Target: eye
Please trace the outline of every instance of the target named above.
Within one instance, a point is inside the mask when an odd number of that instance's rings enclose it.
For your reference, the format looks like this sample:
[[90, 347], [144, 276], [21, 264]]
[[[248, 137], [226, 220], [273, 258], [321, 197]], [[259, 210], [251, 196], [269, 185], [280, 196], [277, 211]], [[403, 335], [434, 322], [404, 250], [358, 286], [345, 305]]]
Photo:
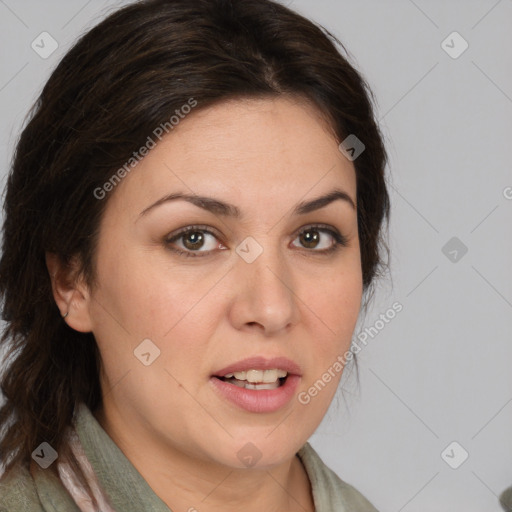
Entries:
[[[201, 256], [206, 255], [217, 248], [226, 248], [221, 243], [215, 241], [217, 238], [216, 234], [205, 226], [189, 226], [172, 235], [166, 239], [166, 243], [171, 250], [181, 255], [188, 256]], [[178, 243], [178, 247], [173, 247], [171, 246], [179, 241], [181, 246]]]
[[[220, 241], [219, 243], [217, 234], [207, 226], [190, 226], [170, 235], [165, 240], [167, 247], [174, 252], [187, 257], [196, 257], [207, 256], [217, 249], [227, 249]], [[303, 228], [297, 235], [295, 240], [299, 239], [300, 245], [311, 252], [325, 254], [333, 252], [342, 246], [347, 246], [348, 244], [346, 237], [333, 228], [322, 225], [313, 225]]]
[[[301, 230], [295, 240], [299, 239], [300, 244], [307, 249], [313, 249], [313, 252], [317, 252], [323, 254], [330, 253], [336, 250], [341, 246], [347, 246], [348, 240], [336, 230], [322, 225], [311, 225]], [[326, 236], [322, 237], [322, 235], [330, 235]], [[328, 240], [330, 236], [331, 241]]]

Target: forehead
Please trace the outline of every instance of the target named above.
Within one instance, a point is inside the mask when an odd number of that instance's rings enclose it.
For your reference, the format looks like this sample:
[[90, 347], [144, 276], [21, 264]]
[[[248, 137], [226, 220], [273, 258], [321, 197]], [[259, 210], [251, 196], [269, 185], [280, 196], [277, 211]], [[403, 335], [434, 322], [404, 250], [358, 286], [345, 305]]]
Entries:
[[341, 154], [332, 131], [320, 113], [308, 103], [293, 97], [232, 100], [193, 112], [182, 119], [172, 132], [162, 138], [121, 182], [117, 187], [112, 201], [132, 204], [141, 210], [160, 196], [179, 190], [184, 193], [224, 197], [243, 205], [256, 202], [263, 209], [265, 202], [285, 200], [294, 204], [304, 198], [316, 196], [323, 191], [342, 186], [355, 199], [355, 170], [353, 164]]

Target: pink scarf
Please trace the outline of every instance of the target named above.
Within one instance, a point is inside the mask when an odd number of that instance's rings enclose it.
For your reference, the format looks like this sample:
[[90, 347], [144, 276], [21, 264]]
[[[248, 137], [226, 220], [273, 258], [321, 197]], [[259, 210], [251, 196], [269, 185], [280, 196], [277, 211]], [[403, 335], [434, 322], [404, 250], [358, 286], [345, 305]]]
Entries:
[[102, 488], [84, 451], [79, 438], [74, 428], [68, 427], [65, 434], [68, 449], [63, 450], [59, 456], [57, 466], [59, 476], [63, 484], [81, 511], [82, 512], [116, 512], [110, 503], [108, 498], [105, 492]]

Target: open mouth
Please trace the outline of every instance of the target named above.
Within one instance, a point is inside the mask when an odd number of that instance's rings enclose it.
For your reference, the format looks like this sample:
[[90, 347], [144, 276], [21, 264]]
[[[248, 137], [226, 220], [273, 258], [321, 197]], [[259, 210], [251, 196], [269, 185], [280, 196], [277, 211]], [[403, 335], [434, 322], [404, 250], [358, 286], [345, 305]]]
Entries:
[[270, 413], [275, 412], [290, 403], [301, 381], [301, 368], [289, 360], [276, 358], [268, 360], [256, 357], [232, 365], [216, 372], [211, 376], [210, 380], [216, 393], [239, 408], [254, 413]]
[[276, 389], [284, 385], [288, 376], [287, 374], [286, 376], [277, 378], [274, 382], [250, 382], [244, 379], [239, 379], [233, 376], [226, 376], [222, 377], [216, 376], [218, 379], [245, 389], [258, 390], [269, 390]]

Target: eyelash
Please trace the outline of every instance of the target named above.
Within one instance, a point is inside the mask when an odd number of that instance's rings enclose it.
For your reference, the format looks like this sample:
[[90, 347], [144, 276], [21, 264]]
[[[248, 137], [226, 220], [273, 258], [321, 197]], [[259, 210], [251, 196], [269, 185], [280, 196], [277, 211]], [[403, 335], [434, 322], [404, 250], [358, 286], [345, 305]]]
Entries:
[[[210, 234], [216, 238], [218, 237], [208, 226], [200, 225], [195, 225], [184, 228], [170, 237], [166, 238], [165, 242], [169, 249], [181, 256], [182, 255], [186, 257], [200, 257], [209, 256], [213, 251], [205, 251], [201, 252], [193, 251], [184, 251], [169, 245], [192, 232], [202, 232]], [[316, 230], [330, 234], [335, 241], [330, 248], [321, 250], [303, 248], [308, 252], [317, 253], [323, 255], [327, 255], [335, 252], [341, 247], [346, 247], [348, 244], [348, 239], [336, 230], [331, 229], [325, 225], [319, 224], [311, 224], [297, 232], [296, 237], [310, 230]]]

